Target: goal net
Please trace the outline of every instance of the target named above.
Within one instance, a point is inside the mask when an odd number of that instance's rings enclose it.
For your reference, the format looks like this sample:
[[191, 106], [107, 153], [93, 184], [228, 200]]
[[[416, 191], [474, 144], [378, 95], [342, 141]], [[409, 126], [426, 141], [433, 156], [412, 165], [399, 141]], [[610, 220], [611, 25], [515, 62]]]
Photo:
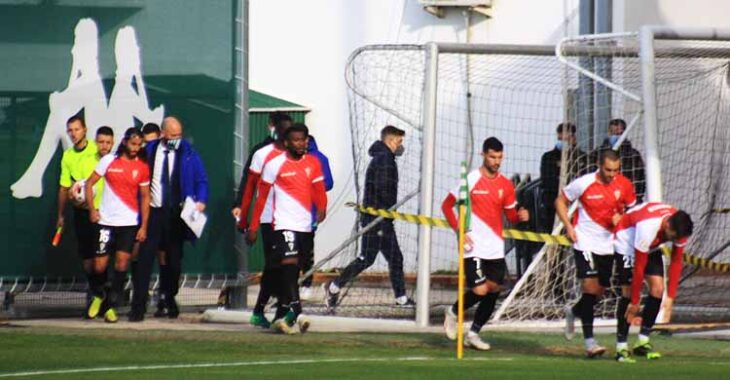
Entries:
[[[506, 150], [501, 172], [516, 183], [519, 203], [529, 209], [532, 221], [513, 227], [533, 231], [553, 231], [554, 215], [551, 205], [556, 187], [594, 169], [598, 152], [608, 146], [621, 152], [624, 174], [632, 180], [640, 196], [645, 198], [647, 174], [645, 154], [642, 79], [637, 34], [564, 41], [557, 60], [553, 46], [440, 45], [438, 57], [433, 216], [441, 219], [440, 202], [458, 183], [460, 161], [468, 161], [472, 170], [481, 165], [481, 143], [491, 135], [503, 141]], [[692, 255], [722, 263], [730, 262], [730, 253], [723, 251], [730, 243], [724, 233], [730, 200], [723, 170], [729, 157], [727, 129], [728, 44], [722, 41], [655, 41], [656, 107], [663, 200], [688, 211], [696, 222], [696, 232], [687, 249]], [[362, 203], [366, 172], [371, 158], [368, 151], [386, 124], [406, 130], [406, 153], [397, 159], [399, 212], [420, 214], [423, 176], [425, 69], [429, 59], [425, 45], [367, 46], [353, 53], [347, 67], [353, 158], [358, 203]], [[510, 275], [495, 321], [561, 320], [563, 306], [574, 303], [580, 293], [571, 251], [566, 247], [548, 246], [538, 242], [507, 241], [506, 253]], [[387, 261], [380, 254], [372, 266], [346, 285], [336, 311], [340, 315], [413, 318], [414, 310], [395, 307]], [[723, 319], [730, 317], [723, 288], [730, 277], [715, 270], [687, 265], [675, 309], [675, 317]], [[441, 316], [441, 306], [453, 303], [456, 297], [457, 246], [453, 231], [434, 227], [430, 243], [431, 279], [428, 300], [432, 316]], [[419, 257], [419, 225], [397, 220], [393, 223], [402, 254], [407, 294], [413, 298]], [[356, 239], [323, 267], [336, 273], [360, 255], [360, 239]], [[614, 287], [596, 308], [599, 316], [613, 319], [617, 291]], [[566, 138], [559, 151], [557, 129], [560, 124], [569, 132], [575, 126], [574, 138]], [[613, 118], [626, 121], [618, 131], [608, 125]], [[353, 227], [354, 234], [363, 228], [359, 224]]]

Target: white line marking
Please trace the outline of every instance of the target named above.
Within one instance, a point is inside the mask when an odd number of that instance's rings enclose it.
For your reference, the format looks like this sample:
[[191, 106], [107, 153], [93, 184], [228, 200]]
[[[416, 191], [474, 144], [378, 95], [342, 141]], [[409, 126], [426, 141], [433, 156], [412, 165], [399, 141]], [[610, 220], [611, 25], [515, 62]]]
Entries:
[[44, 370], [4, 373], [0, 373], [0, 378], [36, 376], [101, 372], [142, 371], [151, 370], [174, 369], [203, 368], [248, 366], [257, 366], [289, 364], [306, 364], [329, 363], [364, 362], [392, 362], [415, 361], [427, 361], [444, 359], [446, 358], [418, 357], [403, 357], [399, 358], [353, 358], [331, 359], [308, 359], [294, 360], [241, 362], [219, 363], [177, 364], [168, 364], [140, 366], [101, 367], [52, 370]]

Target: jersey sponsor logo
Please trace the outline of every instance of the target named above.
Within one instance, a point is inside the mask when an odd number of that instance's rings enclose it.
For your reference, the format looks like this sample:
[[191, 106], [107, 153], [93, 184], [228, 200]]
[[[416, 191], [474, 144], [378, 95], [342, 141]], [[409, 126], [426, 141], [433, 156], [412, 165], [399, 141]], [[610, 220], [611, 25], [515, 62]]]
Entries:
[[[90, 18], [82, 18], [76, 25], [73, 36], [68, 35], [68, 41], [74, 43], [70, 50], [72, 59], [70, 66], [74, 68], [66, 87], [50, 94], [48, 103], [50, 108], [43, 136], [32, 161], [20, 178], [10, 186], [14, 198], [41, 197], [43, 192], [43, 176], [59, 144], [65, 149], [71, 148], [72, 144], [66, 132], [66, 118], [83, 110], [88, 128], [87, 136], [93, 139], [99, 126], [107, 125], [112, 126], [115, 136], [123, 136], [126, 129], [135, 126], [135, 118], [143, 124], [150, 123], [161, 125], [165, 107], [161, 105], [153, 109], [149, 105], [144, 78], [141, 71], [142, 61], [135, 29], [130, 26], [124, 26], [117, 31], [114, 46], [114, 54], [117, 71], [114, 86], [109, 97], [103, 85], [99, 61], [100, 41], [96, 21]], [[115, 139], [114, 151], [122, 139]]]
[[477, 195], [488, 195], [489, 193], [489, 191], [487, 190], [474, 190], [473, 189], [472, 194]]
[[588, 195], [585, 197], [589, 200], [603, 199], [605, 197], [601, 194], [596, 194], [598, 195]]
[[281, 174], [280, 176], [283, 177], [287, 177], [296, 176], [297, 173], [293, 171], [291, 172], [286, 172]]
[[109, 168], [108, 167], [107, 172], [112, 173], [124, 173], [124, 170], [120, 168]]

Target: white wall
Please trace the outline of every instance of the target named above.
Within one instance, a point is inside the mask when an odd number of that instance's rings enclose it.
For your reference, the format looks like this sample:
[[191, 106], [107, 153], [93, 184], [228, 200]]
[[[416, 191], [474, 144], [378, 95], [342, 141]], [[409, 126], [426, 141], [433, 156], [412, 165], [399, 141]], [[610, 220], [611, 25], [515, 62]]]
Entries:
[[706, 27], [730, 27], [730, 20], [728, 16], [730, 12], [730, 2], [719, 0], [694, 0], [690, 1], [680, 0], [614, 0], [614, 31], [618, 32], [625, 31], [637, 31], [643, 25], [660, 25]]
[[[338, 245], [348, 234], [354, 220], [352, 211], [342, 207], [341, 203], [356, 198], [351, 180], [352, 160], [350, 146], [347, 95], [344, 77], [345, 64], [350, 53], [357, 48], [366, 44], [445, 42], [465, 42], [465, 20], [460, 11], [452, 11], [443, 19], [439, 19], [424, 11], [416, 0], [250, 0], [250, 85], [253, 89], [302, 104], [313, 109], [306, 119], [321, 148], [330, 157], [335, 177], [335, 189], [328, 194], [331, 202], [344, 192], [340, 204], [331, 204], [332, 212], [317, 234], [317, 253], [319, 257]], [[553, 44], [564, 35], [563, 20], [567, 15], [569, 30], [577, 30], [577, 0], [493, 0], [493, 18], [487, 20], [481, 16], [473, 16], [472, 43]]]

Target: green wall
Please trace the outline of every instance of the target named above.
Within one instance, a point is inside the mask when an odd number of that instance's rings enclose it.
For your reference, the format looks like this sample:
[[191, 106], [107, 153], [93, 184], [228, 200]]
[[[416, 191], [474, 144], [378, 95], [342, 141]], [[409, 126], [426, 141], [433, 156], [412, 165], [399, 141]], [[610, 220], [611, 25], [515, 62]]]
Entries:
[[18, 179], [32, 160], [44, 130], [49, 113], [49, 93], [64, 90], [69, 80], [74, 29], [80, 18], [91, 18], [97, 23], [99, 34], [99, 65], [108, 99], [114, 87], [116, 65], [114, 47], [117, 30], [128, 25], [134, 27], [141, 52], [142, 72], [150, 109], [163, 104], [166, 114], [178, 114], [185, 126], [185, 133], [201, 155], [209, 176], [211, 198], [208, 205], [209, 223], [203, 236], [194, 247], [186, 246], [184, 269], [185, 273], [237, 273], [236, 258], [232, 248], [233, 232], [229, 209], [234, 186], [233, 171], [234, 89], [233, 84], [234, 0], [86, 0], [64, 1], [60, 0], [33, 5], [0, 3], [0, 147], [0, 276], [72, 276], [81, 273], [72, 228], [67, 228], [59, 248], [50, 247], [54, 227], [61, 149], [60, 144], [43, 177], [43, 195], [39, 198], [15, 199], [10, 192], [10, 185]]

